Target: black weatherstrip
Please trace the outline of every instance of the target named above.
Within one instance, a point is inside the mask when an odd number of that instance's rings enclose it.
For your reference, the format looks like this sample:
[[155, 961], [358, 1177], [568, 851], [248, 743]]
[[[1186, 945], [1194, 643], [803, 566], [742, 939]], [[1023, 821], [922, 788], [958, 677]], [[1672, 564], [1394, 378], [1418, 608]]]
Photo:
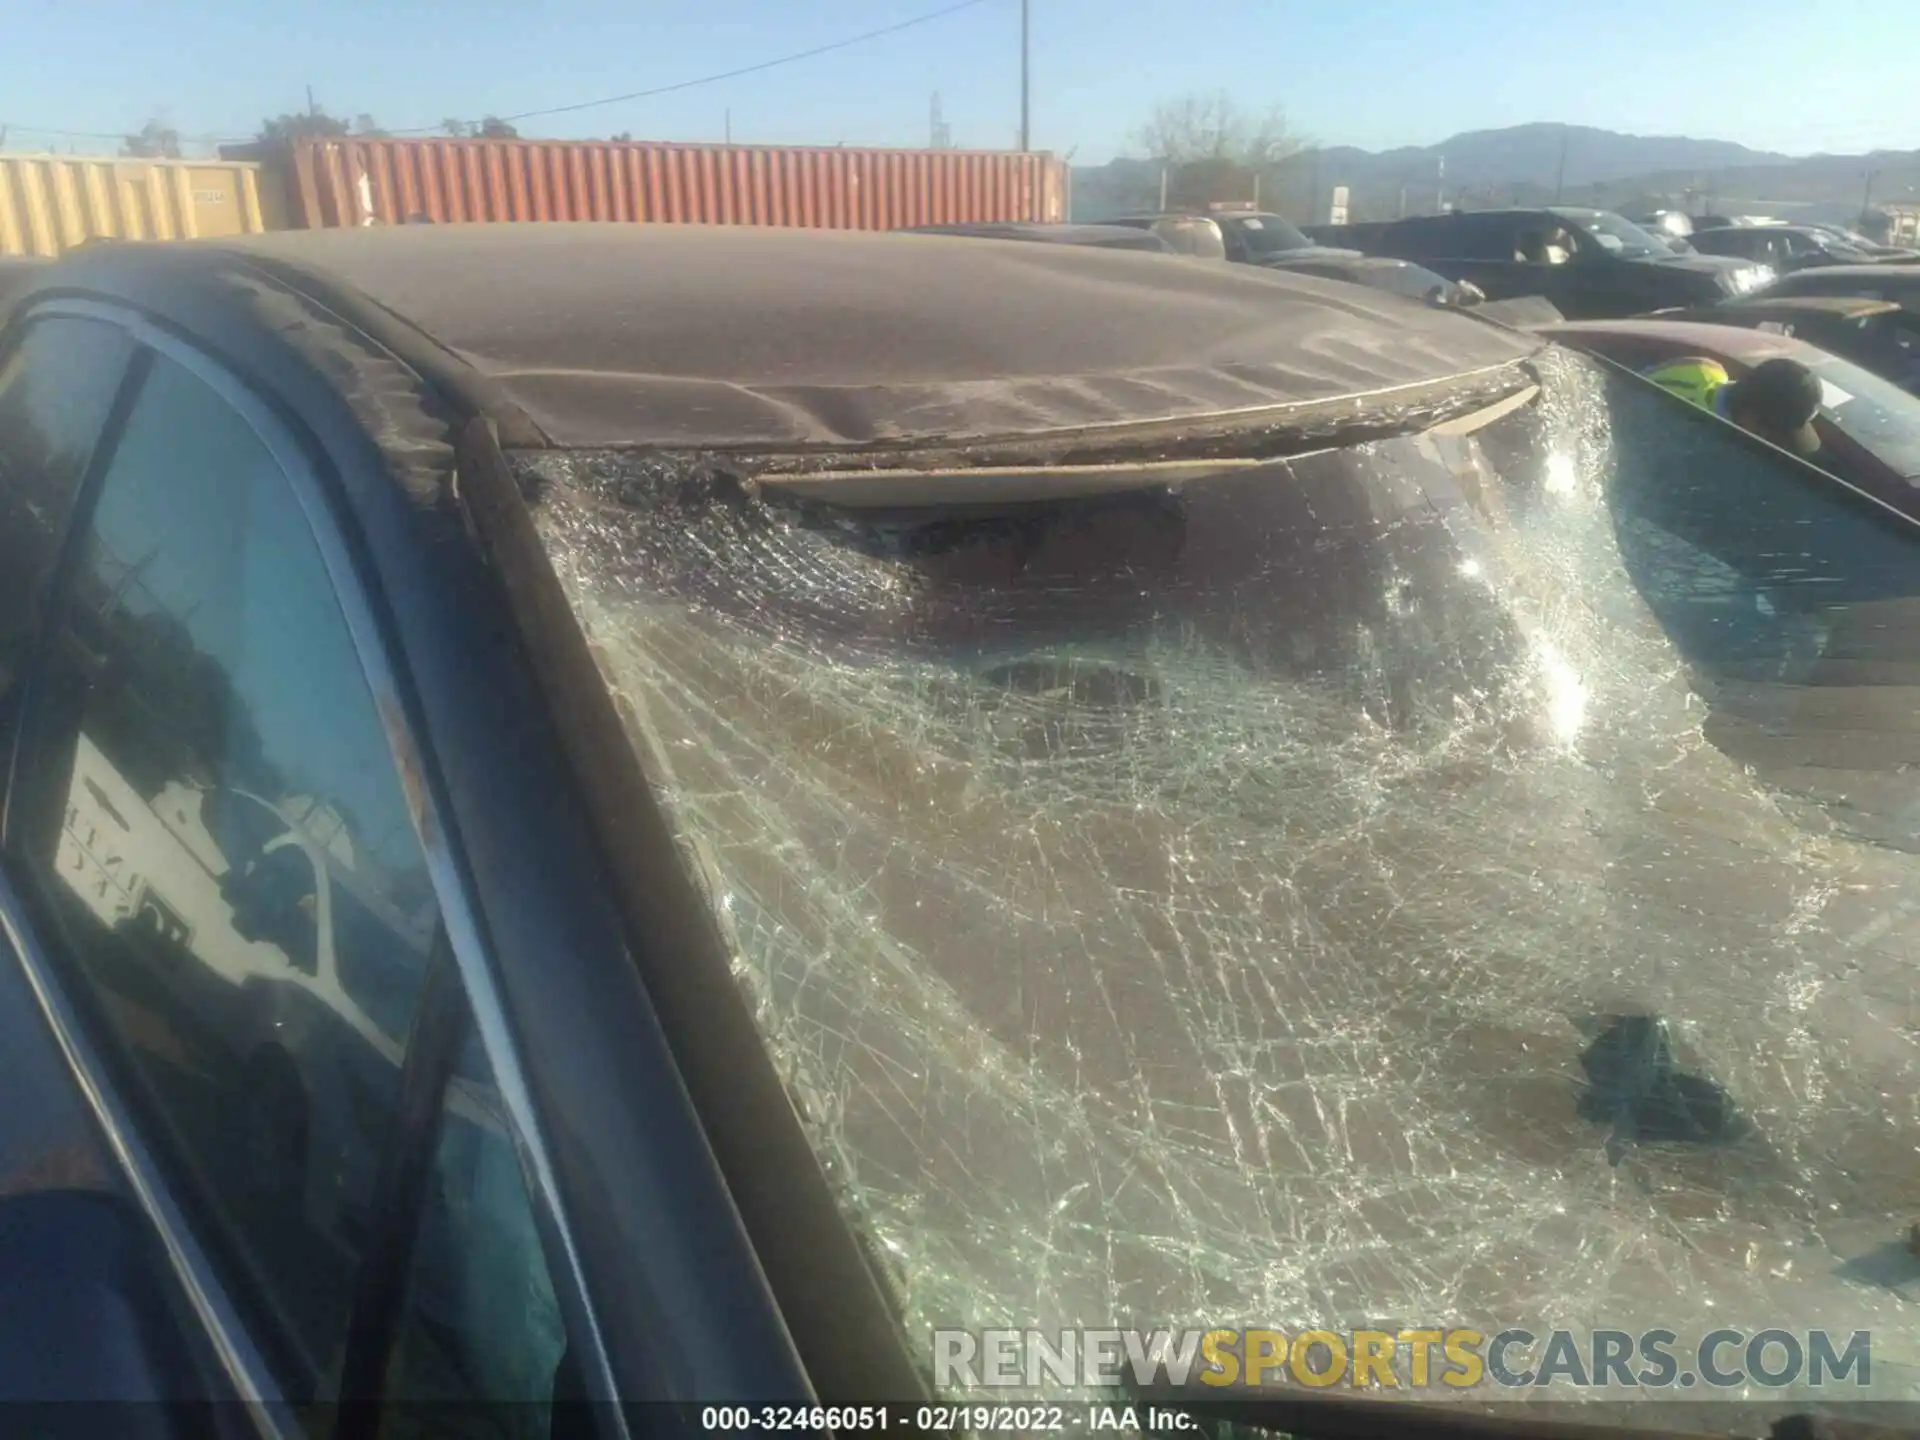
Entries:
[[0, 852], [11, 848], [17, 838], [11, 831], [12, 800], [16, 792], [18, 755], [26, 727], [17, 723], [33, 705], [36, 681], [43, 673], [58, 629], [52, 620], [64, 611], [82, 537], [87, 533], [105, 469], [117, 452], [121, 436], [153, 366], [155, 354], [149, 347], [135, 344], [119, 388], [94, 446], [67, 517], [39, 610], [31, 618], [32, 630], [28, 652], [9, 694], [0, 694], [0, 737], [12, 730], [13, 746], [6, 758], [6, 771], [0, 778]]
[[406, 1307], [413, 1251], [437, 1149], [444, 1102], [462, 1044], [469, 1033], [469, 1010], [444, 924], [436, 932], [416, 1017], [409, 1036], [394, 1126], [384, 1153], [374, 1193], [367, 1244], [361, 1253], [340, 1381], [341, 1412], [334, 1440], [373, 1440], [382, 1426], [377, 1404], [385, 1389], [387, 1372]]

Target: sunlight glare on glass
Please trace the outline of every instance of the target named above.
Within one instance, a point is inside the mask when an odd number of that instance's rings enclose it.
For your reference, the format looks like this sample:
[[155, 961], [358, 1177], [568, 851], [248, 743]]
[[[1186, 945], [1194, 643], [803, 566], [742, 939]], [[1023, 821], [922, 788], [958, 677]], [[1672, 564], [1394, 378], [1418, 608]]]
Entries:
[[1536, 647], [1547, 696], [1547, 717], [1556, 740], [1569, 745], [1577, 738], [1585, 723], [1589, 696], [1588, 690], [1578, 673], [1552, 643], [1542, 640]]
[[1556, 495], [1571, 495], [1576, 488], [1577, 470], [1573, 457], [1564, 451], [1554, 451], [1546, 459], [1544, 484], [1548, 493]]

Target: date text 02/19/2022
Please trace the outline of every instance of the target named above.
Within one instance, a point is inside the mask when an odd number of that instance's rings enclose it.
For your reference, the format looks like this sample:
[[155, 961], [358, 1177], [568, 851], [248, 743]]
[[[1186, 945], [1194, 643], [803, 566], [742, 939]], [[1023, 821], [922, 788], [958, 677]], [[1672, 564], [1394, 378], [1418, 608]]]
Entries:
[[1184, 1410], [1139, 1404], [1073, 1404], [1044, 1403], [1027, 1405], [940, 1404], [915, 1407], [916, 1429], [924, 1433], [952, 1433], [1034, 1435], [1056, 1433], [1115, 1432], [1133, 1434], [1176, 1433], [1198, 1428], [1198, 1420]]

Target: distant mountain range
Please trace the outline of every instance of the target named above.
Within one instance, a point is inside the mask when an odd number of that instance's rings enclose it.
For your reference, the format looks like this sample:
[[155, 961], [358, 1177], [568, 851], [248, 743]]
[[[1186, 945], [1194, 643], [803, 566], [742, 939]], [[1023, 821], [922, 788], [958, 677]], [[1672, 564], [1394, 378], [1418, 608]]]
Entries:
[[[1435, 145], [1374, 152], [1344, 146], [1304, 151], [1260, 172], [1261, 204], [1297, 220], [1324, 219], [1334, 186], [1347, 186], [1352, 219], [1377, 219], [1432, 211], [1440, 201], [1469, 206], [1562, 202], [1628, 209], [1665, 205], [1695, 210], [1762, 210], [1784, 216], [1843, 219], [1858, 215], [1870, 187], [1874, 203], [1920, 204], [1920, 151], [1797, 157], [1751, 149], [1738, 143], [1673, 136], [1635, 136], [1584, 126], [1534, 123], [1461, 134]], [[1105, 166], [1074, 168], [1074, 217], [1083, 221], [1158, 205], [1161, 166], [1150, 160], [1118, 159]]]

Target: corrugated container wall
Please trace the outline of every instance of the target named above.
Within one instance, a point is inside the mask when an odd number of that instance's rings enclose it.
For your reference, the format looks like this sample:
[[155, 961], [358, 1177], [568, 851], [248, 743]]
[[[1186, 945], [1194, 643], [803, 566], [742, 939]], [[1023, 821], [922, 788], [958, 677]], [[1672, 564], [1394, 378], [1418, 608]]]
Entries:
[[257, 157], [279, 171], [294, 225], [310, 229], [403, 223], [422, 216], [435, 222], [580, 220], [736, 224], [879, 230], [921, 225], [995, 221], [1057, 221], [1064, 218], [1067, 168], [1049, 154], [1029, 153], [509, 140], [352, 139], [299, 141], [289, 149], [224, 151], [227, 155]]
[[261, 167], [252, 163], [0, 154], [0, 254], [55, 256], [89, 239], [178, 239], [254, 233], [286, 226], [284, 207], [270, 177], [263, 182]]

